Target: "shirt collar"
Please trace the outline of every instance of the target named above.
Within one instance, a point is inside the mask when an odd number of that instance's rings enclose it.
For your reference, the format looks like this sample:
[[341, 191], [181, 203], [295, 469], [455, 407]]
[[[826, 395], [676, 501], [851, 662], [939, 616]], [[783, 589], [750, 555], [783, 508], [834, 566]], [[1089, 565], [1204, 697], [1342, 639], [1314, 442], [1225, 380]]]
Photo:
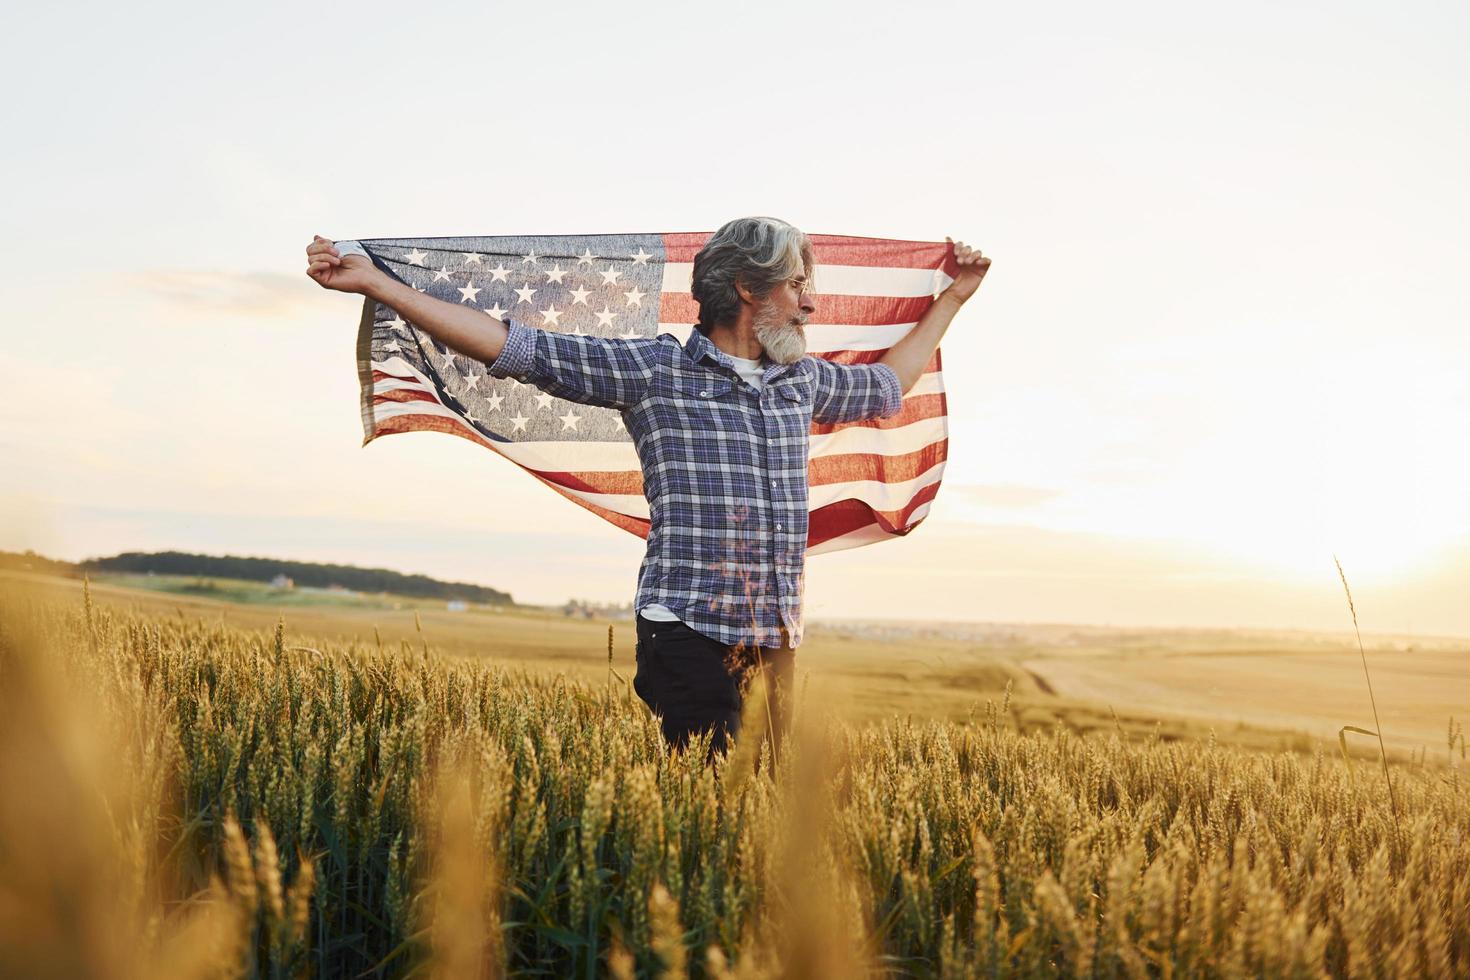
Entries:
[[[683, 346], [686, 353], [696, 364], [707, 359], [733, 373], [737, 373], [731, 357], [711, 342], [705, 334], [696, 327], [692, 329], [689, 337]], [[782, 375], [795, 366], [794, 364], [772, 364], [767, 365], [764, 376], [767, 380], [773, 380]]]

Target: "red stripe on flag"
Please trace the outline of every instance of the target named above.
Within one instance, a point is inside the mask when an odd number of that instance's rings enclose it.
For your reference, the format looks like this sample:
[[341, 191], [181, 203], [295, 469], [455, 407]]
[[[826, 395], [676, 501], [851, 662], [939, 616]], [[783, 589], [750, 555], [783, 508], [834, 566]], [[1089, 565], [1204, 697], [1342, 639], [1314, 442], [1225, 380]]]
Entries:
[[562, 486], [580, 491], [607, 494], [622, 494], [642, 496], [644, 492], [641, 477], [641, 472], [632, 470], [624, 471], [588, 471], [572, 472], [544, 471], [540, 475]]
[[385, 402], [426, 402], [436, 404], [441, 404], [433, 393], [411, 389], [396, 389], [385, 392], [374, 392], [373, 403], [377, 404]]
[[374, 418], [373, 437], [419, 431], [436, 431], [458, 436], [490, 449], [496, 449], [496, 443], [470, 428], [464, 422], [437, 415], [420, 415], [407, 414], [384, 418]]
[[812, 435], [827, 434], [841, 429], [858, 428], [893, 429], [923, 420], [941, 417], [945, 414], [944, 396], [938, 393], [906, 397], [901, 404], [899, 412], [890, 417], [843, 423], [813, 423], [811, 429]]
[[670, 233], [663, 236], [666, 262], [692, 262], [695, 256], [708, 240], [712, 233]]
[[423, 384], [420, 379], [411, 375], [405, 376], [395, 375], [385, 372], [375, 367], [372, 372], [372, 380], [375, 382], [386, 380], [391, 380], [409, 382]]
[[649, 532], [650, 522], [647, 520], [635, 518], [603, 508], [580, 497], [559, 486], [536, 471], [521, 466], [553, 490], [580, 506], [621, 528], [646, 539]]
[[913, 452], [891, 456], [886, 456], [869, 453], [843, 454], [814, 458], [809, 461], [809, 486], [819, 486], [861, 480], [874, 480], [886, 483], [897, 483], [915, 479], [947, 459], [947, 439], [943, 439]]
[[[887, 352], [882, 349], [872, 351], [841, 351], [823, 352], [815, 356], [819, 356], [825, 360], [844, 365], [865, 364], [875, 363], [881, 360]], [[940, 354], [938, 350], [929, 361], [921, 373], [935, 372], [940, 370]]]
[[[947, 439], [943, 439], [909, 453], [888, 456], [871, 453], [853, 453], [811, 458], [809, 462], [809, 487], [858, 480], [874, 480], [890, 483], [901, 482], [917, 478], [947, 458]], [[627, 470], [623, 471], [543, 471], [540, 476], [565, 488], [593, 493], [644, 496], [641, 471]]]
[[874, 524], [886, 533], [898, 535], [906, 534], [914, 528], [906, 525], [916, 508], [933, 500], [938, 493], [939, 483], [933, 483], [919, 490], [905, 507], [896, 511], [876, 511], [861, 501], [853, 499], [838, 501], [812, 511], [809, 527], [808, 547], [814, 547], [829, 540]]

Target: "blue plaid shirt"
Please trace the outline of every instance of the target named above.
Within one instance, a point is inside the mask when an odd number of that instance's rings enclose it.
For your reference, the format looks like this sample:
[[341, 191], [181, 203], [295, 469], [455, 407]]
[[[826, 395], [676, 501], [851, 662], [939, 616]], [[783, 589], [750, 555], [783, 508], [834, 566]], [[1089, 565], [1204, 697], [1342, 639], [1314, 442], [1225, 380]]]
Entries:
[[740, 378], [729, 356], [696, 329], [684, 344], [668, 333], [629, 341], [538, 330], [512, 320], [506, 345], [487, 370], [496, 377], [513, 377], [564, 400], [619, 410], [639, 456], [651, 523], [634, 608], [661, 603], [696, 631], [725, 645], [780, 647], [783, 626], [795, 648], [802, 636], [802, 599], [808, 527], [808, 445], [812, 423], [838, 423], [891, 416], [899, 410], [902, 394], [897, 374], [883, 364], [843, 366], [809, 355], [792, 365], [767, 365], [760, 392]]

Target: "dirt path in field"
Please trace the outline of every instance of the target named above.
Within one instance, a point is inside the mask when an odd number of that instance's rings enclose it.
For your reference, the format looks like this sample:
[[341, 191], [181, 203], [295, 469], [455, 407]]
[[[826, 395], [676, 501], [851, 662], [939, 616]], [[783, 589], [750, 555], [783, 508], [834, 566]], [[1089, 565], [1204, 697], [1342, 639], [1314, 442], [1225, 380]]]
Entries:
[[[1137, 710], [1165, 712], [1293, 729], [1334, 741], [1343, 725], [1376, 729], [1360, 656], [1355, 652], [1250, 652], [1233, 653], [1055, 656], [1022, 661], [1022, 667], [1064, 697], [1080, 698]], [[1430, 753], [1446, 753], [1446, 729], [1451, 716], [1461, 721], [1470, 715], [1470, 649], [1457, 651], [1373, 652], [1368, 658], [1380, 721], [1389, 747], [1409, 750], [1427, 746]]]

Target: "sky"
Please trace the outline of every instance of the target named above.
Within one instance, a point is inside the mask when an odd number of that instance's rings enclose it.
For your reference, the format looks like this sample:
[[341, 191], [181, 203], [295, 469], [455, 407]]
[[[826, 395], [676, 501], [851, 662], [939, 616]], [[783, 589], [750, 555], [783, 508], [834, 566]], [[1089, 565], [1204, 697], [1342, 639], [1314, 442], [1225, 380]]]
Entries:
[[183, 550], [355, 563], [496, 586], [527, 602], [631, 600], [643, 542], [561, 499], [499, 456], [459, 439], [418, 432], [362, 445], [353, 346], [361, 301], [320, 289], [303, 274], [310, 239], [710, 230], [740, 214], [776, 214], [810, 232], [974, 243], [994, 260], [989, 276], [942, 341], [951, 430], [946, 478], [927, 520], [904, 539], [810, 559], [807, 616], [1350, 629], [1333, 555], [1342, 559], [1365, 630], [1470, 634], [1470, 240], [1470, 8], [1455, 3], [1003, 4], [435, 4], [27, 5], [0, 31], [5, 226], [0, 275], [11, 316], [0, 358], [9, 396], [0, 405], [0, 547], [75, 560], [127, 550]]

